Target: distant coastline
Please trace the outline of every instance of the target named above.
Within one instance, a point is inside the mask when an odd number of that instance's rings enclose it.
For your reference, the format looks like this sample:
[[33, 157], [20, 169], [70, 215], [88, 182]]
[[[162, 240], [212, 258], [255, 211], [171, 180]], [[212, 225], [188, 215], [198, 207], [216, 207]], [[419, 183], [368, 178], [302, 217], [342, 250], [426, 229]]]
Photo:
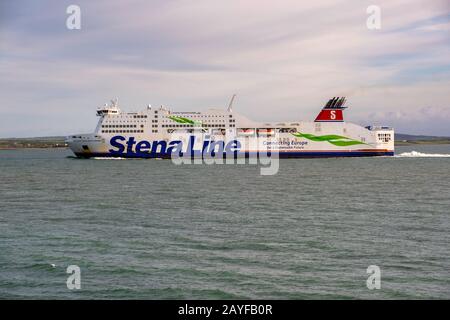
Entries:
[[417, 144], [423, 145], [427, 144], [431, 145], [440, 144], [450, 144], [450, 139], [446, 140], [425, 140], [407, 141], [395, 141], [395, 145], [398, 146], [406, 146], [419, 145]]
[[[8, 150], [34, 148], [66, 148], [68, 147], [63, 136], [55, 136], [51, 137], [42, 137], [20, 138], [0, 138], [0, 150]], [[427, 136], [421, 135], [395, 134], [395, 146], [421, 145], [450, 144], [450, 137]]]
[[65, 142], [65, 137], [61, 136], [54, 137], [44, 137], [22, 138], [0, 138], [0, 150], [30, 149], [35, 148], [66, 148], [69, 146]]
[[420, 145], [427, 145], [446, 144], [450, 144], [450, 137], [433, 136], [419, 135], [414, 135], [404, 134], [398, 133], [400, 134], [395, 134], [395, 145], [397, 146]]
[[405, 140], [395, 141], [395, 146], [400, 146], [419, 145], [433, 145], [450, 144], [450, 139], [437, 139], [435, 140], [419, 140], [411, 141]]

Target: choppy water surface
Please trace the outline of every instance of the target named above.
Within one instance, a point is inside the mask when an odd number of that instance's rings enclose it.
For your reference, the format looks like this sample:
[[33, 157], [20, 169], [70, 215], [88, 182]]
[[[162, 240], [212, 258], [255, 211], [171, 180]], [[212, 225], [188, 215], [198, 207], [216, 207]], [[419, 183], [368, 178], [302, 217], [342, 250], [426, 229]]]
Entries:
[[[0, 151], [0, 298], [78, 299], [83, 298], [195, 299], [260, 298], [287, 299], [373, 298], [377, 299], [450, 298], [450, 167], [450, 146], [397, 147], [398, 157], [341, 159], [281, 159], [279, 174], [261, 177], [259, 167], [246, 165], [174, 165], [168, 160], [82, 160], [71, 158], [70, 150], [26, 150]], [[68, 291], [66, 267], [77, 264], [81, 269], [81, 290]], [[366, 269], [370, 264], [381, 267], [381, 290], [368, 290]]]

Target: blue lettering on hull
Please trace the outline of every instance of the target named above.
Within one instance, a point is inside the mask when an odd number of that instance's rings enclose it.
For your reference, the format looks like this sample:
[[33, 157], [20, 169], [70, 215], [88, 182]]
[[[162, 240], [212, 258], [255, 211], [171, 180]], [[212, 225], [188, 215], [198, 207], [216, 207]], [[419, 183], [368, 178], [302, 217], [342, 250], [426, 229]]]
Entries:
[[[112, 147], [107, 154], [106, 152], [103, 156], [138, 158], [169, 158], [177, 156], [180, 157], [200, 157], [209, 156], [214, 157], [221, 154], [227, 154], [234, 155], [239, 153], [241, 146], [240, 142], [236, 140], [232, 140], [225, 144], [225, 141], [203, 141], [201, 150], [195, 147], [195, 136], [190, 136], [186, 147], [184, 146], [182, 141], [176, 140], [168, 142], [163, 140], [161, 141], [143, 141], [137, 142], [134, 137], [129, 137], [127, 141], [124, 136], [113, 136], [110, 141]], [[92, 153], [92, 157], [101, 156], [102, 155]], [[85, 152], [82, 156], [86, 156]]]
[[[229, 158], [248, 157], [257, 157], [259, 153], [241, 151], [241, 146], [240, 142], [236, 140], [232, 140], [227, 143], [223, 141], [212, 141], [206, 140], [201, 143], [201, 149], [195, 148], [195, 136], [190, 136], [185, 147], [182, 141], [177, 140], [171, 141], [138, 141], [133, 137], [126, 138], [122, 136], [113, 136], [110, 141], [111, 147], [108, 152], [102, 153], [92, 153], [84, 152], [75, 154], [79, 157], [87, 158], [92, 157], [111, 157], [134, 158], [170, 158], [177, 157], [190, 158], [225, 157]], [[363, 151], [283, 151], [278, 153], [278, 158], [319, 158], [342, 157], [357, 157], [380, 156], [393, 156], [395, 152], [384, 150], [365, 150]]]

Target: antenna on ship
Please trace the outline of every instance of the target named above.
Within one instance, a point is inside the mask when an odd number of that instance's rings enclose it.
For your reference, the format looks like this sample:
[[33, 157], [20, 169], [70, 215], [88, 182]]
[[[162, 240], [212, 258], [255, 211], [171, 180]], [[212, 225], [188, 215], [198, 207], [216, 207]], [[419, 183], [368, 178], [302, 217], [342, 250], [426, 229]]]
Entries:
[[347, 108], [343, 105], [346, 103], [346, 98], [344, 97], [334, 97], [330, 99], [329, 99], [325, 106], [323, 107], [326, 109], [343, 109]]
[[233, 95], [231, 99], [227, 110], [228, 112], [232, 112], [232, 107], [234, 100], [236, 96], [236, 94], [233, 94]]
[[329, 108], [333, 108], [338, 98], [337, 97], [333, 97], [333, 98], [329, 106]]
[[347, 108], [344, 105], [346, 101], [346, 98], [345, 97], [341, 97], [336, 106], [336, 108], [343, 109]]
[[111, 100], [111, 106], [113, 107], [117, 107], [118, 105], [118, 98], [117, 97]]

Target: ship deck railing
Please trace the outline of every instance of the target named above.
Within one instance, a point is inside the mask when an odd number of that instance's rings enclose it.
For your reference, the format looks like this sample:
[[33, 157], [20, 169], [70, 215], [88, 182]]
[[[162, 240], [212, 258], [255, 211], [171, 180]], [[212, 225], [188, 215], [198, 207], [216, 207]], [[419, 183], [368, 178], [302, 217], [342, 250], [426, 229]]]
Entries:
[[366, 126], [365, 128], [371, 131], [382, 130], [393, 130], [393, 128], [388, 126]]

